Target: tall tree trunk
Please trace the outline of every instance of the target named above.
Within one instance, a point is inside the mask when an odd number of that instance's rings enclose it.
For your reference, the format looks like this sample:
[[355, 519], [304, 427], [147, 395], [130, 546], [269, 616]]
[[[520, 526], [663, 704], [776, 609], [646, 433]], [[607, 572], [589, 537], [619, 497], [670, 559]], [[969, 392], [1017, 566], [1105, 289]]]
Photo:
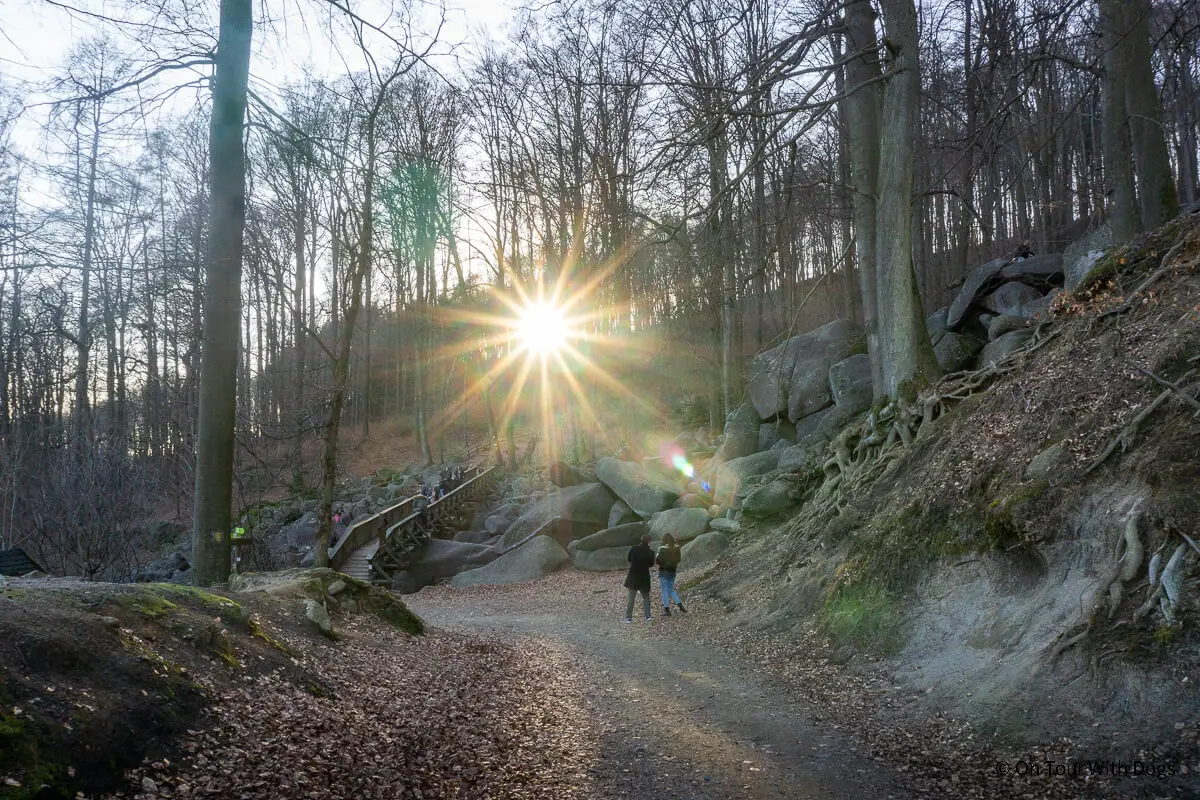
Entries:
[[851, 168], [855, 246], [860, 284], [863, 324], [867, 337], [875, 399], [879, 400], [885, 395], [878, 324], [876, 227], [877, 221], [877, 183], [879, 172], [879, 90], [877, 82], [881, 74], [878, 58], [874, 11], [869, 0], [854, 0], [846, 6], [845, 17], [848, 52], [862, 54], [846, 63], [846, 81], [851, 93], [844, 102]]
[[1141, 216], [1135, 195], [1131, 137], [1127, 116], [1127, 79], [1130, 57], [1126, 34], [1128, 30], [1126, 11], [1126, 0], [1097, 0], [1100, 13], [1101, 45], [1104, 55], [1103, 98], [1105, 183], [1111, 195], [1110, 217], [1114, 239], [1119, 242], [1128, 241], [1141, 230]]
[[293, 294], [293, 348], [294, 368], [292, 394], [293, 424], [292, 463], [293, 476], [292, 480], [293, 488], [302, 492], [305, 487], [305, 473], [303, 453], [303, 446], [306, 423], [305, 408], [306, 333], [305, 317], [306, 273], [307, 265], [305, 256], [307, 203], [301, 193], [297, 195], [293, 226], [295, 269], [295, 278]]
[[927, 384], [937, 377], [939, 370], [926, 329], [912, 261], [912, 202], [915, 123], [919, 112], [920, 88], [919, 51], [917, 17], [913, 0], [884, 0], [881, 4], [891, 59], [889, 66], [892, 72], [885, 85], [881, 124], [876, 240], [880, 343], [882, 348], [883, 388], [887, 396], [896, 397], [904, 384]]
[[230, 515], [232, 496], [236, 386], [241, 310], [241, 265], [245, 216], [245, 167], [243, 138], [253, 17], [251, 0], [221, 0], [209, 144], [210, 172], [209, 236], [204, 301], [203, 369], [200, 384], [193, 529], [193, 566], [196, 585], [206, 586], [227, 580], [230, 567]]
[[92, 135], [89, 154], [83, 249], [78, 333], [77, 337], [78, 349], [74, 411], [76, 440], [79, 445], [91, 440], [92, 424], [88, 389], [91, 342], [90, 317], [90, 290], [95, 234], [95, 213], [98, 154], [100, 135], [100, 101], [93, 101]]
[[1139, 192], [1141, 219], [1143, 230], [1151, 230], [1179, 214], [1178, 198], [1172, 174], [1162, 117], [1162, 108], [1155, 82], [1151, 54], [1149, 24], [1150, 0], [1124, 0], [1128, 30], [1123, 45], [1129, 49], [1129, 59], [1125, 73], [1127, 110]]

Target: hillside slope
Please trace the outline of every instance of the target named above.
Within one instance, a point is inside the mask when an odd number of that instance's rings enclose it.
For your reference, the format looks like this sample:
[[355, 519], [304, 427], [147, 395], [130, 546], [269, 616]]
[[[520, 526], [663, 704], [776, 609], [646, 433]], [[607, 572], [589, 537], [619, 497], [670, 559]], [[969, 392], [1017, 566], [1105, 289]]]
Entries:
[[[1039, 328], [1031, 347], [995, 368], [953, 376], [842, 433], [822, 470], [795, 476], [807, 499], [797, 515], [751, 527], [721, 569], [703, 584], [704, 591], [725, 601], [736, 621], [796, 634], [815, 624], [834, 637], [848, 660], [863, 652], [882, 655], [898, 691], [919, 693], [928, 712], [951, 710], [993, 738], [1020, 743], [1069, 737], [1086, 750], [1129, 758], [1141, 747], [1158, 747], [1160, 753], [1197, 751], [1200, 666], [1200, 601], [1194, 583], [1200, 557], [1200, 424], [1196, 397], [1200, 383], [1200, 219], [1190, 215], [1103, 259], [1079, 293], [1059, 300], [1052, 319]], [[889, 413], [917, 431], [911, 444], [885, 443], [875, 427]], [[1173, 602], [1162, 601], [1163, 572]]]

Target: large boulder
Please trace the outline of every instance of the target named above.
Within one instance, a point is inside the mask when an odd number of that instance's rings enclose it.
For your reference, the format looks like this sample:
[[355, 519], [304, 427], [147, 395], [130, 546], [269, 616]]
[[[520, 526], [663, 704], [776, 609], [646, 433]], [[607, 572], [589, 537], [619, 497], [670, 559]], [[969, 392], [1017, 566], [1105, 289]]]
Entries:
[[1001, 277], [1008, 280], [1014, 280], [1033, 285], [1045, 289], [1062, 285], [1064, 277], [1064, 256], [1060, 254], [1044, 254], [1014, 261], [1006, 265], [1000, 272]]
[[807, 472], [821, 466], [819, 455], [815, 452], [816, 448], [796, 445], [780, 452], [778, 461], [777, 468], [785, 472]]
[[[837, 320], [801, 335], [792, 337], [776, 347], [755, 356], [749, 364], [749, 397], [760, 417], [769, 420], [786, 413], [789, 419], [795, 420], [820, 409], [822, 405], [811, 406], [822, 398], [810, 396], [814, 390], [819, 393], [824, 387], [826, 370], [831, 363], [848, 355], [854, 341], [862, 335], [861, 329], [849, 320]], [[829, 402], [827, 395], [824, 400], [825, 406]]]
[[680, 569], [691, 569], [717, 560], [720, 556], [729, 546], [729, 538], [724, 532], [713, 531], [701, 535], [682, 547]]
[[855, 413], [869, 409], [873, 401], [872, 377], [869, 357], [865, 354], [858, 354], [833, 364], [829, 370], [829, 381], [832, 397], [837, 407], [850, 409]]
[[457, 542], [465, 542], [469, 543], [482, 544], [486, 543], [492, 539], [494, 535], [485, 530], [468, 530], [459, 532], [454, 535], [453, 540]]
[[798, 421], [795, 426], [796, 433], [794, 442], [798, 443], [819, 430], [822, 420], [834, 409], [831, 407], [812, 414]]
[[795, 501], [792, 497], [793, 484], [789, 481], [777, 480], [761, 486], [752, 492], [743, 500], [742, 511], [745, 515], [761, 517], [770, 516], [784, 511], [792, 507]]
[[1042, 293], [1030, 286], [1017, 282], [1010, 282], [1002, 285], [980, 301], [980, 305], [996, 314], [1015, 317], [1033, 316], [1025, 309], [1029, 304], [1041, 299]]
[[817, 431], [809, 437], [798, 442], [798, 444], [809, 445], [816, 442], [831, 441], [862, 412], [851, 407], [835, 406], [830, 412], [823, 417]]
[[1041, 320], [1046, 318], [1050, 315], [1054, 302], [1063, 291], [1061, 288], [1054, 288], [1047, 294], [1041, 298], [1026, 305], [1025, 309], [1027, 313], [1032, 318]]
[[1106, 251], [1113, 243], [1111, 225], [1105, 223], [1081, 239], [1068, 246], [1063, 255], [1066, 291], [1073, 293], [1086, 288], [1096, 277], [1096, 267]]
[[724, 431], [724, 440], [714, 456], [719, 460], [726, 461], [752, 454], [758, 450], [759, 430], [762, 420], [752, 404], [747, 402], [740, 405], [727, 416]]
[[729, 503], [742, 489], [750, 479], [776, 469], [779, 459], [779, 451], [772, 450], [740, 458], [721, 464], [717, 469], [714, 484], [714, 499], [718, 505]]
[[482, 528], [491, 535], [496, 535], [504, 532], [520, 514], [520, 506], [514, 503], [507, 503], [485, 517]]
[[654, 515], [651, 519], [649, 525], [649, 531], [653, 540], [661, 540], [668, 534], [672, 535], [677, 542], [689, 541], [704, 532], [709, 526], [710, 517], [706, 508], [672, 508]]
[[762, 424], [759, 429], [757, 451], [769, 450], [780, 442], [794, 442], [796, 435], [796, 427], [786, 419], [781, 419], [774, 422]]
[[177, 551], [169, 554], [148, 564], [137, 571], [136, 578], [137, 582], [185, 582], [190, 576], [188, 572], [190, 565], [187, 559], [182, 552]]
[[989, 343], [983, 350], [980, 356], [980, 366], [984, 367], [998, 362], [1027, 344], [1034, 334], [1034, 330], [1028, 328], [1008, 333]]
[[713, 530], [729, 534], [740, 532], [741, 527], [738, 521], [722, 517], [718, 517], [710, 520], [710, 526]]
[[280, 532], [279, 537], [289, 548], [298, 549], [314, 546], [318, 525], [316, 512], [308, 512], [297, 520], [284, 527]]
[[304, 613], [306, 618], [323, 634], [328, 636], [333, 634], [333, 629], [332, 622], [328, 613], [324, 606], [319, 602], [313, 599], [309, 599], [305, 601], [305, 608]]
[[989, 293], [1005, 280], [1001, 276], [1002, 271], [1010, 262], [1005, 258], [997, 258], [974, 269], [966, 278], [958, 294], [953, 301], [947, 314], [946, 325], [947, 330], [956, 330], [966, 317], [967, 313], [976, 303], [979, 298]]
[[459, 573], [452, 578], [451, 584], [456, 587], [486, 584], [506, 584], [534, 580], [553, 572], [570, 562], [570, 557], [559, 543], [547, 536], [537, 536], [525, 544], [502, 555], [487, 565]]
[[476, 543], [436, 539], [428, 542], [417, 552], [409, 568], [410, 580], [422, 586], [432, 584], [451, 577], [463, 571], [483, 566], [498, 557], [498, 551], [481, 543]]
[[608, 519], [608, 527], [611, 528], [628, 523], [640, 521], [638, 516], [623, 500], [617, 500], [613, 505], [610, 511]]
[[932, 344], [935, 346], [940, 339], [947, 331], [948, 307], [944, 307], [938, 309], [926, 318], [926, 328]]
[[835, 359], [831, 357], [817, 362], [801, 365], [794, 371], [789, 389], [787, 419], [794, 421], [801, 420], [831, 406], [834, 401], [829, 387], [828, 370]]
[[609, 547], [591, 551], [578, 550], [573, 556], [573, 565], [577, 568], [583, 570], [601, 572], [626, 570], [629, 565], [628, 559], [629, 547]]
[[981, 341], [972, 336], [947, 331], [943, 333], [934, 347], [934, 353], [943, 372], [947, 373], [957, 371], [966, 367], [978, 353], [983, 345]]
[[579, 485], [589, 482], [588, 478], [578, 469], [571, 465], [557, 460], [550, 463], [544, 474], [545, 479], [550, 483], [561, 488], [565, 488]]
[[573, 547], [576, 552], [585, 551], [591, 551], [613, 547], [621, 547], [628, 548], [638, 543], [643, 535], [648, 533], [649, 529], [646, 523], [634, 522], [602, 530], [574, 542]]
[[1012, 331], [1022, 329], [1028, 326], [1031, 322], [1026, 317], [1020, 316], [1013, 316], [1001, 314], [994, 317], [989, 321], [988, 328], [988, 335], [989, 341], [994, 340]]
[[[673, 505], [679, 494], [674, 488], [664, 484], [662, 480], [648, 472], [640, 465], [630, 462], [620, 461], [611, 457], [606, 457], [599, 460], [596, 470], [598, 478], [619, 498], [641, 517], [646, 518]], [[612, 512], [612, 502], [610, 501], [607, 511]], [[607, 512], [604, 523], [608, 524]], [[757, 423], [754, 431], [757, 435]]]
[[[568, 528], [580, 531], [583, 536], [607, 526], [609, 513], [616, 498], [602, 483], [589, 483], [554, 491], [529, 504], [505, 531], [501, 541], [506, 548], [516, 544], [553, 520], [560, 520], [563, 524], [556, 524], [555, 528]], [[555, 535], [559, 538], [569, 535], [563, 530], [556, 530]]]

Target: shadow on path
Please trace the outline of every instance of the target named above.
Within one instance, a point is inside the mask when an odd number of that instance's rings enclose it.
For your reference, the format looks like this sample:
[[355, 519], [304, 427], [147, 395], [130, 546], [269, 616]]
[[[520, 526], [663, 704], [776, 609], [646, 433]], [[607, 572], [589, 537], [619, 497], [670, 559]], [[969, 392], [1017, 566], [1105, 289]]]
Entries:
[[577, 700], [585, 706], [596, 732], [598, 757], [590, 769], [593, 787], [605, 798], [907, 798], [901, 779], [889, 766], [875, 760], [855, 737], [806, 701], [794, 697], [731, 655], [688, 641], [670, 627], [686, 620], [667, 618], [623, 624], [610, 617], [568, 609], [535, 613], [511, 611], [493, 598], [476, 609], [447, 610], [417, 595], [406, 598], [413, 609], [434, 626], [469, 634], [497, 635], [511, 640], [524, 639], [561, 654], [576, 669], [578, 685], [595, 688]]

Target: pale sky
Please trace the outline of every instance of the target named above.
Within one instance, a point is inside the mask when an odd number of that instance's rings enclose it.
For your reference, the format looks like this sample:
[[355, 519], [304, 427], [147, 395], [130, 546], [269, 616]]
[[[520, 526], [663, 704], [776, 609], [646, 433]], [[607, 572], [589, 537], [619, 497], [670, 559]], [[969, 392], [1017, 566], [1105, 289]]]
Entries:
[[[129, 51], [140, 51], [140, 57], [149, 60], [163, 51], [153, 36], [141, 35], [139, 30], [119, 27], [60, 8], [41, 0], [0, 0], [0, 82], [20, 84], [28, 107], [13, 134], [17, 149], [38, 160], [44, 152], [42, 129], [50, 108], [40, 104], [49, 98], [40, 90], [60, 72], [74, 42], [108, 31]], [[273, 94], [273, 88], [298, 77], [305, 67], [320, 75], [339, 75], [363, 67], [362, 56], [343, 26], [336, 36], [331, 35], [330, 14], [341, 15], [325, 0], [255, 0], [256, 24], [269, 17], [269, 24], [255, 27], [251, 65], [251, 88], [266, 98]], [[452, 77], [462, 61], [484, 40], [504, 39], [516, 0], [445, 0], [445, 22], [429, 64]], [[147, 19], [137, 11], [137, 0], [59, 0], [84, 11], [125, 19]], [[23, 201], [30, 205], [55, 204], [54, 186], [28, 173], [22, 182]], [[388, 28], [391, 0], [349, 0], [355, 12], [372, 23]], [[213, 32], [215, 42], [217, 0], [169, 0], [201, 15], [193, 25]], [[441, 4], [425, 0], [422, 19], [413, 28], [418, 41], [433, 36], [442, 12]], [[186, 112], [203, 92], [195, 89], [180, 93], [162, 107], [162, 113], [171, 115]], [[211, 73], [209, 66], [166, 74], [162, 81], [177, 85]], [[465, 243], [475, 243], [483, 234], [470, 218], [462, 218], [459, 236]], [[396, 50], [378, 34], [378, 47], [372, 46], [373, 56], [386, 62]], [[149, 129], [157, 125], [154, 115], [144, 121]], [[465, 261], [475, 261], [471, 250], [462, 254]]]
[[[26, 103], [32, 107], [18, 132], [18, 146], [29, 151], [46, 113], [35, 106], [45, 98], [38, 90], [59, 73], [74, 42], [110, 30], [127, 50], [136, 51], [147, 61], [157, 53], [155, 37], [133, 29], [124, 29], [36, 0], [0, 0], [0, 81], [24, 85]], [[361, 58], [345, 30], [331, 37], [328, 21], [332, 8], [325, 0], [257, 0], [255, 7], [256, 23], [270, 16], [270, 28], [256, 27], [251, 65], [252, 87], [269, 96], [272, 87], [285, 83], [307, 66], [320, 75], [336, 75], [361, 68]], [[513, 0], [444, 0], [446, 20], [430, 62], [437, 70], [454, 74], [462, 57], [476, 44], [489, 38], [503, 39], [512, 13]], [[60, 0], [81, 9], [110, 17], [145, 19], [135, 8], [137, 0]], [[366, 20], [386, 27], [391, 5], [387, 0], [352, 1], [352, 8]], [[435, 32], [441, 6], [425, 2], [421, 7], [421, 21], [415, 26], [417, 35], [424, 40]], [[198, 3], [193, 0], [175, 0], [204, 15], [197, 26], [216, 32], [216, 0]], [[185, 82], [208, 72], [203, 68], [197, 71], [174, 71], [162, 80]], [[394, 49], [379, 37], [377, 58], [385, 61]], [[195, 93], [180, 98], [168, 112], [192, 105]]]

